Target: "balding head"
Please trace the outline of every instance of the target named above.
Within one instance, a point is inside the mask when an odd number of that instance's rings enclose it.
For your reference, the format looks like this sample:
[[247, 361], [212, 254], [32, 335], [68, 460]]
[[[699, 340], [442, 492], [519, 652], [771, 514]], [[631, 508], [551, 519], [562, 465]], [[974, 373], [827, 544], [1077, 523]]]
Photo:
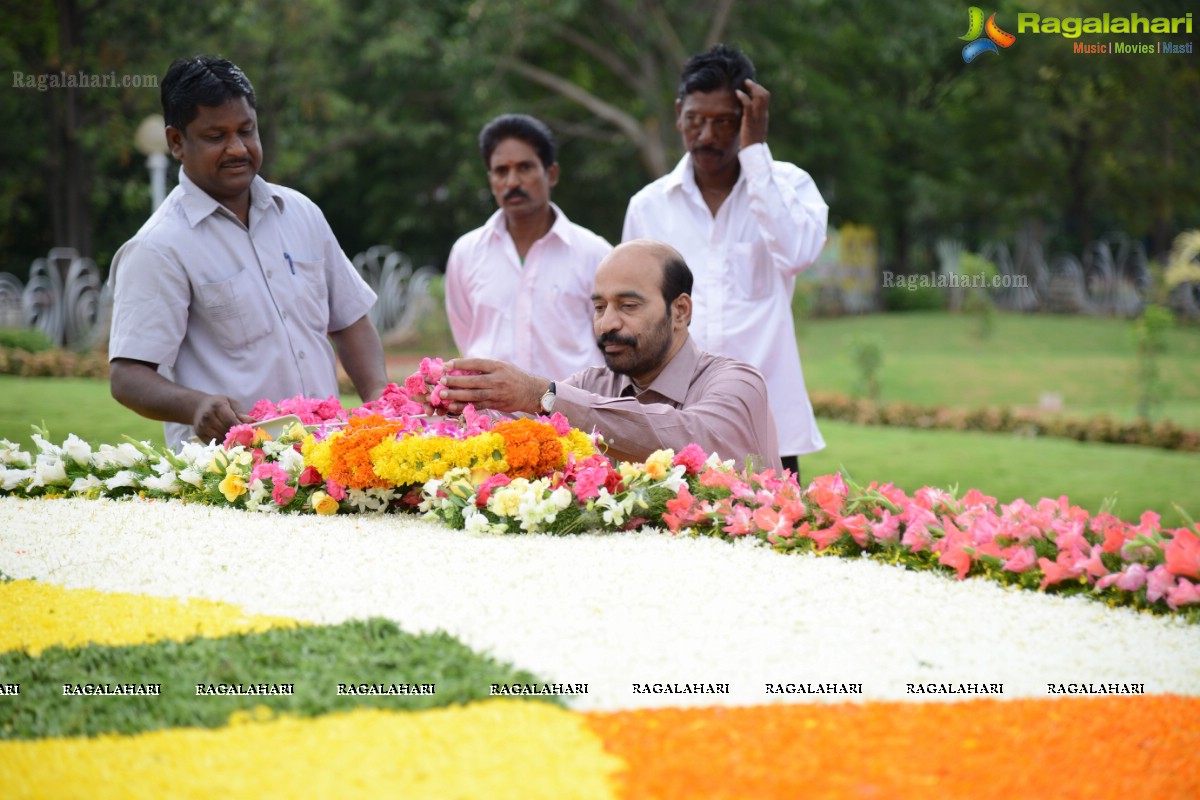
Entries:
[[644, 270], [653, 265], [658, 267], [657, 273], [665, 306], [669, 308], [680, 295], [685, 294], [690, 295], [693, 287], [693, 275], [680, 253], [670, 245], [660, 241], [646, 238], [640, 238], [625, 242], [617, 246], [601, 263], [598, 269], [604, 269], [606, 263], [614, 259], [640, 264]]

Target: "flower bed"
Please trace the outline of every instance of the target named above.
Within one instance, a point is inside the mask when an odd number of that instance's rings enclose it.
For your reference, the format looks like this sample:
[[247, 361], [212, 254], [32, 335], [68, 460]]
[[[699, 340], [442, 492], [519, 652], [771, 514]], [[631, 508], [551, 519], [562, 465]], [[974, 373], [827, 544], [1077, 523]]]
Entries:
[[[17, 635], [5, 640], [0, 675], [23, 682], [21, 696], [0, 699], [0, 781], [11, 797], [257, 797], [307, 793], [324, 796], [657, 797], [707, 797], [983, 796], [1186, 797], [1200, 790], [1200, 780], [1187, 768], [1200, 742], [1200, 639], [1186, 622], [1054, 596], [890, 568], [870, 560], [778, 555], [748, 536], [733, 543], [644, 531], [502, 537], [457, 530], [409, 515], [248, 515], [235, 509], [147, 500], [34, 500], [0, 498], [0, 571], [23, 580], [0, 584], [0, 610]], [[481, 695], [493, 680], [474, 652], [526, 669], [519, 682], [587, 683], [587, 691], [555, 706], [526, 697], [468, 699], [450, 692], [452, 676], [466, 674]], [[355, 703], [335, 709], [334, 681], [437, 682], [436, 708]], [[65, 706], [118, 716], [87, 736], [54, 732], [14, 737], [11, 714], [50, 719]], [[274, 698], [189, 698], [194, 683], [295, 681], [300, 707], [270, 705]], [[64, 698], [58, 683], [83, 680], [162, 680], [164, 696], [134, 707], [131, 697]], [[1003, 684], [995, 697], [909, 691], [968, 682]], [[728, 694], [642, 693], [633, 686], [729, 684]], [[861, 686], [849, 693], [773, 693], [767, 685]], [[202, 707], [202, 719], [182, 725], [165, 702]], [[1026, 753], [1018, 770], [996, 770], [997, 749]], [[109, 647], [86, 646], [112, 626], [124, 631]], [[1089, 682], [1106, 696], [1060, 695]], [[161, 642], [202, 623], [202, 638]], [[353, 621], [384, 616], [393, 627]], [[448, 648], [447, 633], [465, 646]]]
[[790, 473], [741, 471], [691, 445], [678, 452], [658, 451], [641, 463], [612, 464], [602, 454], [603, 438], [571, 428], [562, 415], [532, 419], [500, 419], [468, 410], [460, 419], [425, 415], [427, 401], [437, 405], [441, 362], [425, 358], [420, 371], [363, 407], [344, 410], [335, 398], [257, 404], [250, 414], [260, 421], [290, 413], [301, 420], [274, 438], [255, 424], [234, 427], [222, 444], [187, 444], [177, 453], [133, 441], [94, 449], [76, 437], [52, 445], [44, 431], [34, 436], [36, 455], [0, 440], [0, 494], [29, 497], [150, 497], [228, 506], [263, 513], [419, 512], [457, 528], [486, 533], [614, 531], [659, 527], [674, 535], [761, 540], [777, 551], [862, 556], [914, 569], [950, 572], [960, 579], [977, 576], [1028, 589], [1087, 595], [1106, 603], [1200, 618], [1200, 527], [1163, 529], [1158, 515], [1147, 511], [1136, 524], [1072, 506], [1066, 497], [1004, 504], [973, 489], [960, 497], [929, 486], [909, 495], [890, 484], [858, 486], [839, 475], [819, 476], [802, 489]]

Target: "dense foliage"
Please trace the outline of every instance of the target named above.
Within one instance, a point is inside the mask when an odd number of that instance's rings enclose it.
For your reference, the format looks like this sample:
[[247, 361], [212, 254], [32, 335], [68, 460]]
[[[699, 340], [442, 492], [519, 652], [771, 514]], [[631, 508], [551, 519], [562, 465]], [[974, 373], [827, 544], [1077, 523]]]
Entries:
[[[919, 267], [934, 238], [951, 233], [976, 242], [1032, 226], [1057, 250], [1079, 251], [1112, 227], [1149, 240], [1152, 254], [1165, 252], [1173, 235], [1200, 218], [1200, 188], [1193, 179], [1200, 156], [1200, 77], [1194, 56], [1089, 56], [1072, 53], [1072, 40], [1055, 35], [1020, 35], [1012, 48], [965, 65], [959, 51], [967, 22], [964, 5], [935, 0], [913, 2], [672, 0], [434, 0], [400, 5], [372, 0], [217, 0], [203, 5], [32, 0], [8, 11], [0, 42], [0, 72], [27, 75], [73, 73], [159, 76], [180, 55], [217, 51], [243, 65], [258, 90], [267, 177], [307, 192], [323, 206], [348, 253], [382, 242], [409, 252], [417, 263], [442, 264], [455, 237], [480, 223], [493, 207], [474, 143], [480, 126], [498, 112], [527, 111], [548, 120], [559, 138], [563, 178], [554, 195], [570, 217], [616, 240], [628, 197], [680, 155], [671, 102], [684, 56], [723, 39], [750, 51], [773, 98], [770, 139], [774, 153], [811, 171], [831, 205], [831, 221], [867, 223], [880, 231], [885, 259], [896, 268]], [[31, 260], [57, 245], [73, 245], [106, 268], [115, 250], [146, 218], [147, 173], [132, 136], [143, 116], [160, 110], [156, 88], [24, 89], [0, 92], [0, 113], [8, 124], [0, 138], [0, 269], [24, 275]], [[1087, 2], [1067, 10], [1054, 0], [997, 5], [998, 20], [1012, 28], [1016, 11], [1086, 14], [1109, 10]], [[1173, 0], [1157, 4], [1153, 13], [1179, 17], [1192, 4]]]

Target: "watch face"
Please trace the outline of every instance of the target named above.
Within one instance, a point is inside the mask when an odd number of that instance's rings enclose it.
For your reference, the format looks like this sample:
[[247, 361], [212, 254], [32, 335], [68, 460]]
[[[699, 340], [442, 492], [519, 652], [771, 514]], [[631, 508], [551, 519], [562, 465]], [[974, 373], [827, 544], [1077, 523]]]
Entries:
[[543, 411], [548, 413], [552, 411], [555, 403], [556, 394], [547, 391], [541, 398], [541, 407]]

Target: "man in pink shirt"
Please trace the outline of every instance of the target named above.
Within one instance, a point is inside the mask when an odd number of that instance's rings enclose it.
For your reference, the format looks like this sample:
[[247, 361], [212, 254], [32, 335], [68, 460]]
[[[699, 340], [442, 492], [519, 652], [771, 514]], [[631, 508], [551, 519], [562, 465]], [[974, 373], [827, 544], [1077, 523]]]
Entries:
[[[591, 297], [593, 334], [607, 366], [587, 368], [562, 381], [553, 381], [498, 360], [463, 358], [448, 362], [441, 395], [455, 414], [468, 405], [511, 413], [563, 413], [575, 428], [600, 430], [608, 447], [607, 455], [620, 460], [642, 460], [659, 448], [681, 449], [694, 441], [708, 452], [759, 468], [781, 469], [774, 421], [768, 401], [766, 384], [758, 370], [742, 362], [701, 351], [690, 336], [692, 274], [677, 251], [662, 242], [643, 239], [622, 243], [599, 264]], [[450, 370], [479, 372], [475, 375], [449, 375]]]
[[463, 356], [508, 360], [523, 369], [561, 378], [601, 361], [589, 334], [590, 294], [596, 267], [612, 248], [605, 239], [570, 221], [549, 196], [560, 175], [551, 130], [532, 116], [511, 114], [492, 119], [480, 133], [480, 148], [493, 196], [499, 208], [484, 225], [462, 236], [451, 249], [446, 272], [446, 307], [456, 345]]

